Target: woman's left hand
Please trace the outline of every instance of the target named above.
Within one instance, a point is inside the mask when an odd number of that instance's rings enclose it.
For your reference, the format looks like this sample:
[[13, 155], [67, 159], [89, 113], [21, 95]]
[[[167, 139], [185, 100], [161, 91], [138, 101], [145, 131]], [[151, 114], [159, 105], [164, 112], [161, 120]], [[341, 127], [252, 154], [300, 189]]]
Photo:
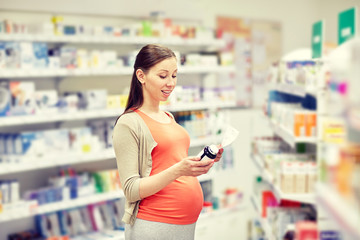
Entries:
[[222, 156], [222, 154], [224, 150], [221, 145], [220, 143], [219, 145], [216, 146], [219, 148], [219, 151], [215, 159], [213, 160], [216, 162], [220, 161], [220, 160]]

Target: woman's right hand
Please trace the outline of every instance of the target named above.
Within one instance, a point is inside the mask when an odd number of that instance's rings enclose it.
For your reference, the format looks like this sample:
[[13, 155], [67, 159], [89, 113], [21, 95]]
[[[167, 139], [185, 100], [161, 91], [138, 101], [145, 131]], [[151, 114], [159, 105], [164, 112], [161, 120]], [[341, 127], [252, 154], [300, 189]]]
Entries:
[[214, 160], [208, 159], [207, 159], [200, 161], [200, 157], [192, 156], [190, 156], [183, 159], [179, 162], [175, 164], [176, 169], [176, 173], [178, 177], [185, 176], [192, 176], [196, 177], [207, 173], [214, 164]]

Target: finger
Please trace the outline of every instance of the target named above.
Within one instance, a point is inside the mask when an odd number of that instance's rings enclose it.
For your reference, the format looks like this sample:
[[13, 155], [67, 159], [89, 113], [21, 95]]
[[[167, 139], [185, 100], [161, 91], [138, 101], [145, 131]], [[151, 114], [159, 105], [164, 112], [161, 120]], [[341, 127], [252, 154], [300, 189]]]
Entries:
[[199, 161], [197, 162], [196, 166], [201, 167], [207, 166], [215, 161], [211, 159], [209, 160], [208, 158], [207, 160]]
[[194, 156], [189, 156], [191, 157], [187, 157], [186, 159], [194, 161], [199, 161], [200, 159], [200, 157]]

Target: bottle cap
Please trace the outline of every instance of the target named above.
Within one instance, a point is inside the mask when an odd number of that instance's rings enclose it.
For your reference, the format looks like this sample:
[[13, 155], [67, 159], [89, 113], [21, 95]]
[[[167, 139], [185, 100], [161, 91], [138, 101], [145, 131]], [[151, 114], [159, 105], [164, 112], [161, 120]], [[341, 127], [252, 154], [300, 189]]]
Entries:
[[217, 146], [215, 145], [210, 145], [209, 148], [210, 153], [214, 155], [216, 155], [217, 154], [219, 150]]

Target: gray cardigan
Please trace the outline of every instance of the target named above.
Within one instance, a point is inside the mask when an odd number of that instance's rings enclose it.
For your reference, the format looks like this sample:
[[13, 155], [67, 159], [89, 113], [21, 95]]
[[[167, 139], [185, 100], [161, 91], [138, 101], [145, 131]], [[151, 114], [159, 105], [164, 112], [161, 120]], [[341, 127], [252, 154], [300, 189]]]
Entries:
[[140, 200], [141, 200], [139, 192], [140, 178], [149, 176], [152, 168], [152, 160], [151, 153], [157, 144], [153, 138], [149, 129], [141, 117], [136, 112], [131, 112], [123, 115], [119, 118], [114, 128], [113, 135], [113, 142], [120, 179], [121, 184], [123, 188], [124, 194], [126, 199], [125, 204], [125, 212], [122, 220], [126, 223], [133, 225], [137, 216]]

